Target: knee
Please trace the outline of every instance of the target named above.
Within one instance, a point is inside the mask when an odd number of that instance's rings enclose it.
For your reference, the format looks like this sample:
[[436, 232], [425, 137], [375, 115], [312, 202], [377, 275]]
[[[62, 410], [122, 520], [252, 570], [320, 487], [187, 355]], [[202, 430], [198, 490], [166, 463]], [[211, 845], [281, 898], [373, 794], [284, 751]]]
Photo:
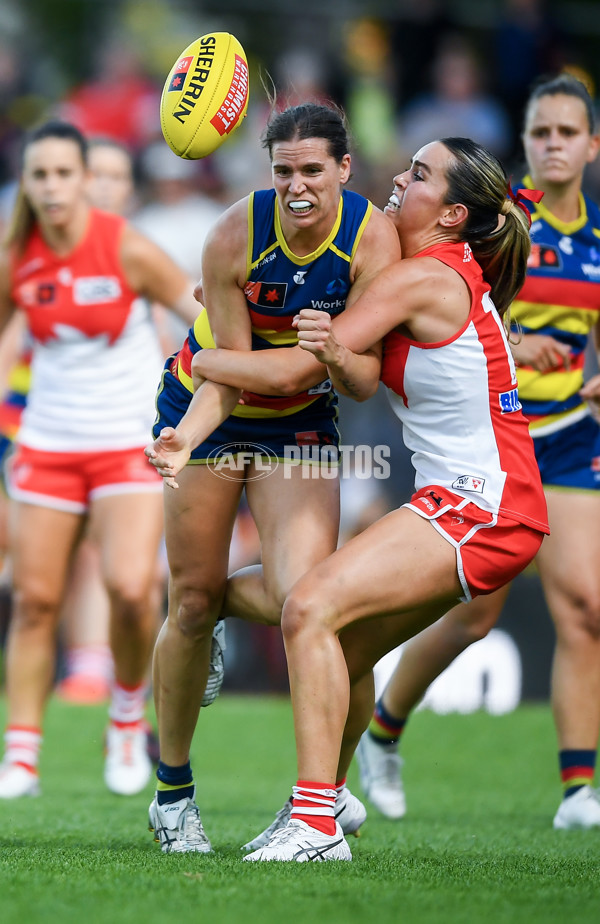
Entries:
[[123, 620], [136, 623], [145, 618], [150, 606], [152, 586], [149, 581], [139, 580], [132, 577], [128, 579], [110, 579], [105, 582], [113, 613]]
[[569, 611], [565, 610], [555, 611], [555, 622], [558, 637], [569, 638], [574, 641], [579, 640], [586, 643], [591, 642], [596, 643], [600, 642], [600, 595], [583, 591], [572, 599]]
[[292, 641], [301, 635], [335, 628], [336, 609], [313, 587], [307, 587], [302, 580], [288, 596], [283, 606], [281, 620], [283, 637], [286, 642]]
[[58, 619], [59, 601], [46, 593], [40, 588], [25, 587], [14, 591], [11, 620], [16, 628], [27, 631], [50, 627], [54, 627]]
[[496, 623], [496, 619], [491, 620], [483, 618], [479, 618], [462, 623], [462, 629], [464, 648], [485, 638]]
[[169, 621], [174, 623], [180, 633], [187, 638], [195, 641], [199, 641], [211, 634], [222, 606], [222, 593], [217, 594], [205, 589], [188, 588], [175, 594], [169, 605]]

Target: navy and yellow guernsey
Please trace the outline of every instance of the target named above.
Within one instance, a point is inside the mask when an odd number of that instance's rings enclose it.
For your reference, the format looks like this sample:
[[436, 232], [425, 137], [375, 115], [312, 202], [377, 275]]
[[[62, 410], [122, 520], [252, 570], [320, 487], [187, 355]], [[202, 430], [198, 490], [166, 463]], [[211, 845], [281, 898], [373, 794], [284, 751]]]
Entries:
[[[570, 366], [562, 365], [551, 371], [542, 373], [528, 366], [521, 366], [517, 369], [519, 397], [533, 437], [550, 434], [585, 417], [590, 412], [578, 392], [582, 386], [586, 347], [590, 332], [600, 317], [600, 209], [588, 198], [580, 193], [580, 217], [573, 222], [563, 223], [545, 208], [543, 202], [532, 204], [531, 250], [525, 283], [511, 309], [511, 319], [526, 334], [534, 333], [548, 335], [569, 346], [571, 353]], [[532, 180], [527, 175], [521, 185], [533, 188]]]
[[[344, 310], [351, 285], [350, 272], [354, 257], [372, 210], [372, 204], [362, 196], [345, 189], [340, 198], [337, 219], [328, 237], [313, 253], [300, 257], [290, 251], [282, 232], [275, 190], [254, 191], [249, 197], [248, 218], [247, 282], [244, 289], [251, 321], [253, 350], [266, 350], [278, 347], [290, 347], [297, 344], [297, 333], [292, 327], [292, 319], [303, 307], [324, 310], [334, 317]], [[233, 416], [261, 418], [287, 416], [300, 412], [316, 402], [330, 404], [334, 412], [336, 400], [329, 379], [316, 386], [291, 397], [274, 397], [244, 393], [245, 404], [234, 409]], [[193, 391], [191, 372], [192, 356], [202, 348], [215, 348], [206, 313], [203, 309], [190, 330], [185, 344], [171, 362], [170, 370], [189, 392]]]

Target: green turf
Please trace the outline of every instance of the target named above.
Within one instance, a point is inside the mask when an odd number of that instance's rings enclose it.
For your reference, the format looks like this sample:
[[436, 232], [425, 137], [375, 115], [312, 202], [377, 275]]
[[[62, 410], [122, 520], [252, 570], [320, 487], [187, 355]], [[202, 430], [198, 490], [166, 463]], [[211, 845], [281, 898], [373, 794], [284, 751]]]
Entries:
[[[151, 791], [125, 800], [105, 792], [101, 777], [101, 746], [105, 709], [50, 704], [42, 764], [42, 798], [0, 803], [0, 920], [3, 924], [49, 922], [95, 924], [186, 922], [269, 924], [361, 922], [417, 924], [563, 924], [600, 921], [600, 832], [554, 832], [550, 824], [559, 797], [552, 723], [547, 707], [528, 707], [504, 717], [416, 715], [408, 726], [403, 747], [409, 814], [402, 822], [387, 822], [372, 810], [358, 840], [350, 838], [355, 861], [347, 864], [242, 864], [239, 845], [263, 828], [288, 795], [295, 771], [290, 707], [286, 699], [225, 696], [203, 713], [192, 757], [204, 823], [215, 849], [214, 855], [163, 856], [145, 826]], [[359, 793], [355, 766], [349, 779], [353, 789]]]

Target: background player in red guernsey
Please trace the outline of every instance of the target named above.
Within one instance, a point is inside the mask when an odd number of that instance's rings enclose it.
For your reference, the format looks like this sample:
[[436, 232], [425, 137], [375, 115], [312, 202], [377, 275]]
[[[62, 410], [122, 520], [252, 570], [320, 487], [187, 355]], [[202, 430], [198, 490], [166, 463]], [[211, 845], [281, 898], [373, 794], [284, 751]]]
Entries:
[[161, 484], [142, 454], [154, 413], [153, 396], [163, 360], [150, 316], [149, 300], [169, 306], [189, 321], [197, 314], [190, 279], [157, 247], [120, 217], [92, 209], [87, 198], [87, 142], [70, 123], [50, 122], [33, 131], [25, 142], [20, 189], [0, 266], [0, 322], [3, 326], [18, 307], [25, 313], [33, 344], [32, 383], [8, 477], [11, 511], [9, 546], [13, 569], [14, 598], [6, 661], [8, 712], [5, 759], [0, 766], [0, 799], [37, 794], [39, 786], [37, 770], [44, 705], [54, 678], [56, 627], [70, 559], [86, 517], [101, 550], [102, 571], [111, 602], [111, 636], [116, 676], [110, 708], [104, 781], [112, 791], [126, 795], [142, 789], [152, 770], [146, 751], [145, 680], [155, 629], [154, 609], [150, 602], [162, 525]]

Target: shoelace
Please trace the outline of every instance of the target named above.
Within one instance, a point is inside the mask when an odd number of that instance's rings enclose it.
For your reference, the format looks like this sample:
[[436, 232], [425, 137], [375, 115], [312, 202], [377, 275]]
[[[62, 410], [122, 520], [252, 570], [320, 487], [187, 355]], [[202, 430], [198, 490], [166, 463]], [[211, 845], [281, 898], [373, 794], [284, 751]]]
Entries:
[[274, 820], [269, 827], [265, 830], [264, 834], [269, 839], [276, 832], [286, 827], [290, 819], [292, 807], [291, 801], [289, 799], [277, 813]]
[[277, 830], [270, 839], [268, 845], [269, 847], [280, 844], [286, 843], [291, 840], [295, 840], [299, 837], [305, 837], [307, 833], [301, 825], [294, 820], [290, 820], [286, 826]]
[[207, 839], [201, 820], [198, 807], [192, 803], [184, 812], [183, 829], [186, 840], [190, 843], [195, 843], [200, 844], [205, 843]]

